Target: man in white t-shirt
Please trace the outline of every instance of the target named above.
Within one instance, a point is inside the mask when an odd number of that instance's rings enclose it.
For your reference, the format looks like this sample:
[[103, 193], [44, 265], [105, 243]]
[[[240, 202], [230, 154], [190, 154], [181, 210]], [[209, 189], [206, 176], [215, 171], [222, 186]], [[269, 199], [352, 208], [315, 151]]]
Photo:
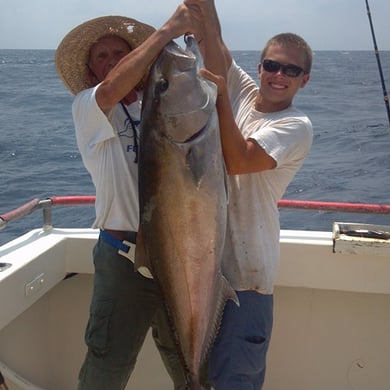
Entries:
[[108, 16], [90, 20], [76, 27], [63, 39], [56, 52], [56, 68], [66, 87], [76, 96], [72, 108], [78, 146], [85, 166], [89, 172], [96, 189], [96, 219], [93, 226], [102, 230], [92, 255], [95, 268], [93, 293], [85, 339], [88, 349], [79, 377], [78, 389], [91, 390], [108, 389], [113, 390], [125, 388], [148, 330], [152, 326], [152, 334], [176, 389], [181, 390], [186, 389], [185, 377], [177, 350], [172, 339], [161, 295], [157, 285], [153, 279], [134, 271], [133, 263], [137, 229], [139, 224], [138, 183], [138, 152], [137, 135], [141, 112], [142, 82], [151, 64], [165, 45], [171, 40], [192, 30], [192, 22], [187, 7], [181, 4], [169, 20], [158, 30], [130, 18], [118, 16]]
[[273, 286], [279, 263], [279, 239], [280, 229], [277, 203], [303, 162], [311, 147], [313, 135], [311, 122], [306, 115], [293, 106], [293, 99], [299, 89], [304, 87], [309, 80], [312, 62], [312, 51], [306, 42], [296, 34], [282, 33], [270, 39], [263, 50], [258, 68], [259, 85], [235, 63], [223, 41], [217, 14], [213, 0], [184, 0], [196, 16], [203, 21], [203, 30], [197, 35], [204, 57], [206, 69], [203, 74], [218, 85], [218, 98], [217, 103], [223, 152], [229, 178], [230, 188], [226, 242], [222, 265], [224, 274], [237, 292], [240, 302], [240, 307], [229, 301], [226, 305], [220, 330], [209, 358], [209, 379], [216, 390], [238, 390], [261, 389], [265, 378], [266, 355], [270, 341], [273, 319]]

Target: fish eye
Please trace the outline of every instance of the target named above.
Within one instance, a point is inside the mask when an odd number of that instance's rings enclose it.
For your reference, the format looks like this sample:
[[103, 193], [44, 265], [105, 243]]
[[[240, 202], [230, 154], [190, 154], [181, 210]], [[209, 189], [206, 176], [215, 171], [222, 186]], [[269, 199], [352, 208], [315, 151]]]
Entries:
[[168, 90], [169, 86], [169, 81], [166, 79], [163, 78], [159, 81], [158, 86], [158, 90], [161, 92], [166, 92], [164, 91]]

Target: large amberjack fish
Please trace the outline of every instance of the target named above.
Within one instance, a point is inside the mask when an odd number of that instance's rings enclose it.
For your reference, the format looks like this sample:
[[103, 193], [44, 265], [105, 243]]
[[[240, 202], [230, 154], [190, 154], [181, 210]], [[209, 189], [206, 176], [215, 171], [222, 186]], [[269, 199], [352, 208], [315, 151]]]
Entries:
[[185, 50], [172, 41], [163, 50], [152, 67], [143, 101], [139, 164], [140, 225], [137, 241], [136, 267], [148, 267], [160, 286], [187, 374], [189, 390], [200, 389], [200, 369], [215, 338], [226, 300], [230, 298], [238, 302], [236, 294], [221, 273], [221, 260], [225, 236], [228, 195], [225, 169], [221, 148], [217, 113], [215, 106], [217, 91], [215, 85], [199, 75], [199, 69], [202, 65], [202, 58], [195, 40], [192, 36], [187, 36]]

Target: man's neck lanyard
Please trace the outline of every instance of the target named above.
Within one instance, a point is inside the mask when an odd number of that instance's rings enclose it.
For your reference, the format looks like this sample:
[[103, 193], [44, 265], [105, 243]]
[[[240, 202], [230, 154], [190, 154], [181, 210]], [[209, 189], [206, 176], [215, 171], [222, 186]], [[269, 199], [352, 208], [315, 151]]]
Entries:
[[124, 111], [130, 122], [133, 132], [134, 142], [134, 146], [135, 156], [134, 163], [138, 163], [138, 138], [136, 126], [134, 121], [130, 115], [126, 107], [123, 102], [120, 102], [121, 105]]
[[[135, 158], [133, 162], [138, 163], [138, 142], [137, 131], [136, 126], [134, 121], [130, 115], [126, 107], [122, 101], [120, 103], [126, 115], [130, 122], [133, 131], [134, 143]], [[86, 65], [89, 70], [99, 83], [101, 82], [99, 78], [91, 68], [88, 63]]]

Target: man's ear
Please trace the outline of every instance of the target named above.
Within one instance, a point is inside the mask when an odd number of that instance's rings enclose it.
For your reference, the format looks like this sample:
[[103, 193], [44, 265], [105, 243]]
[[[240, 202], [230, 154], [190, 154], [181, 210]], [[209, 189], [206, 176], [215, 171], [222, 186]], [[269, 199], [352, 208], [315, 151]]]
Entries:
[[302, 79], [302, 82], [300, 88], [304, 88], [307, 83], [310, 79], [310, 73], [306, 74], [305, 74]]

